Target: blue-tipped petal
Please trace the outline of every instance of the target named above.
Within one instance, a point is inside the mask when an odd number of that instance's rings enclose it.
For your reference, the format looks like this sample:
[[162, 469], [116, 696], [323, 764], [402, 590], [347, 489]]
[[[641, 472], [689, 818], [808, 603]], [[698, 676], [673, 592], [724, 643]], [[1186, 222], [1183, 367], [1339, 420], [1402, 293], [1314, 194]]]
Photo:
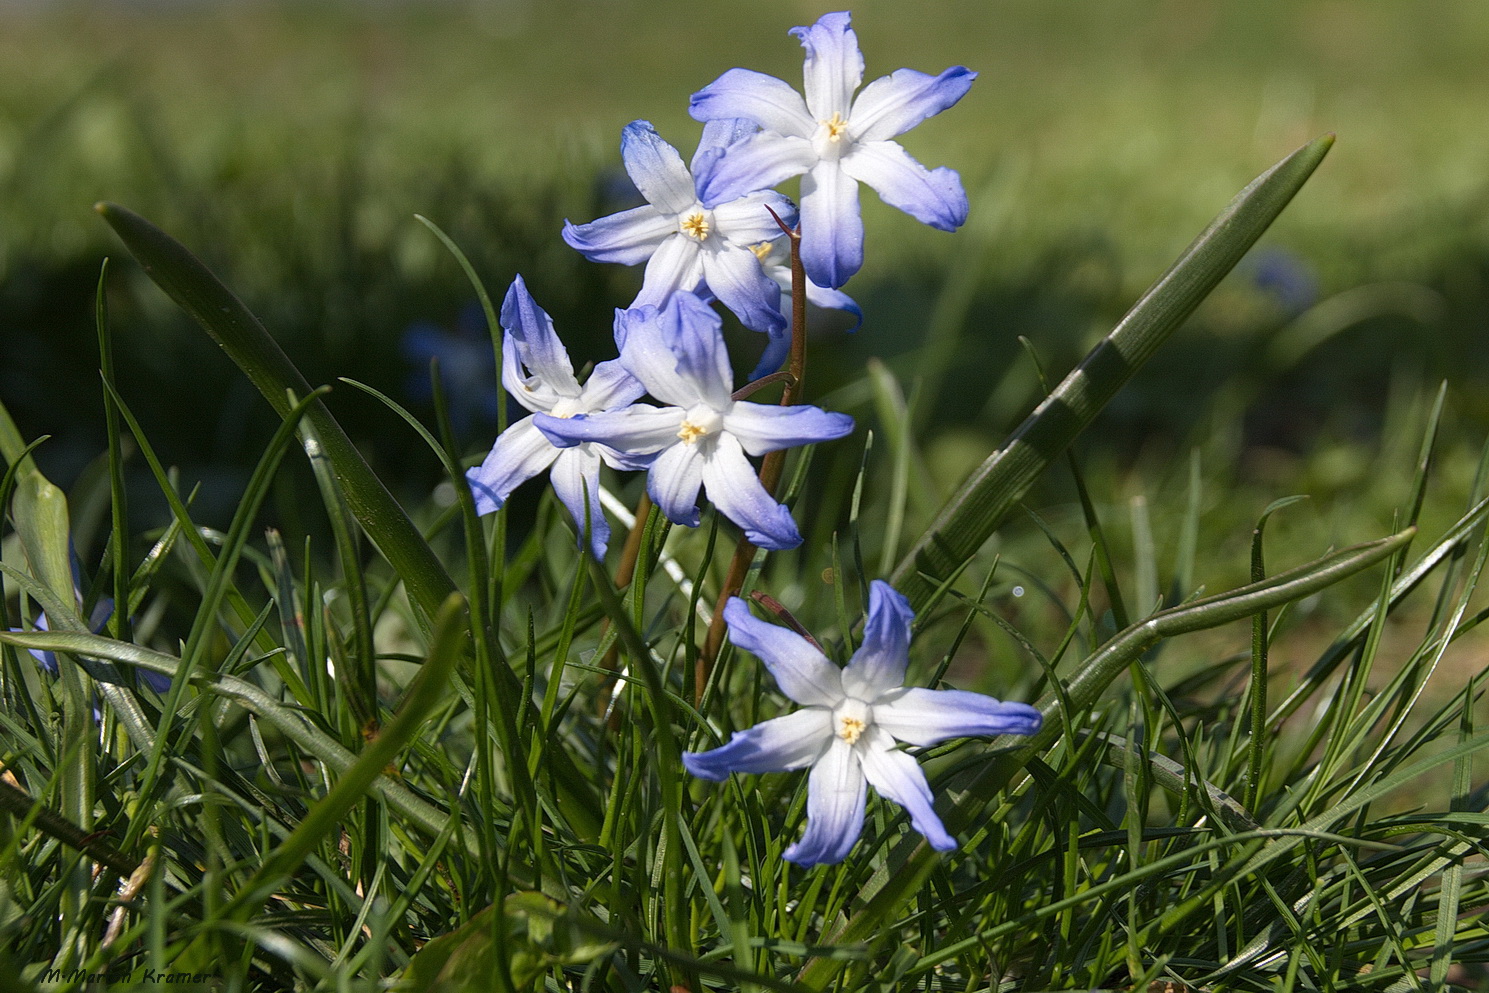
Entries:
[[873, 700], [904, 684], [914, 611], [905, 597], [883, 580], [873, 580], [870, 589], [870, 603], [862, 641], [843, 673], [843, 686], [848, 695], [865, 700]]
[[823, 708], [808, 708], [764, 722], [746, 730], [735, 733], [725, 745], [707, 752], [683, 754], [682, 759], [687, 771], [698, 778], [721, 782], [732, 773], [760, 773], [788, 771], [803, 768], [815, 762], [833, 739], [831, 728], [831, 712]]
[[709, 156], [719, 152], [737, 142], [760, 130], [759, 125], [747, 118], [718, 118], [706, 122], [692, 161], [689, 168], [696, 173], [700, 156]]
[[765, 273], [755, 253], [746, 247], [727, 247], [720, 250], [701, 254], [705, 282], [714, 295], [737, 316], [745, 328], [769, 334], [780, 334], [788, 323], [781, 311], [781, 287]]
[[818, 126], [801, 95], [783, 80], [751, 70], [734, 67], [690, 98], [689, 114], [696, 120], [744, 119], [762, 128], [784, 135], [809, 138]]
[[536, 378], [559, 393], [568, 396], [578, 396], [579, 390], [568, 354], [556, 334], [550, 316], [536, 303], [519, 274], [514, 279], [503, 301], [499, 322], [515, 344], [519, 359]]
[[676, 149], [661, 138], [652, 125], [644, 120], [636, 120], [623, 129], [621, 147], [622, 159], [627, 173], [648, 202], [667, 215], [677, 215], [689, 209], [697, 200], [692, 178]]
[[939, 230], [952, 231], [964, 224], [968, 214], [968, 200], [958, 173], [946, 167], [929, 170], [913, 159], [898, 143], [891, 141], [860, 143], [839, 163], [844, 173], [876, 190], [884, 202]]
[[763, 131], [747, 137], [723, 150], [700, 157], [696, 165], [695, 180], [700, 201], [710, 209], [756, 191], [768, 190], [793, 177], [805, 173], [819, 160], [809, 138], [781, 134], [775, 131]]
[[802, 179], [800, 211], [801, 215], [801, 255], [807, 277], [822, 286], [837, 289], [849, 280], [862, 266], [864, 233], [860, 212], [857, 181], [843, 171], [837, 162], [822, 162], [813, 167]]
[[957, 847], [956, 840], [948, 833], [933, 807], [933, 796], [923, 771], [911, 755], [894, 748], [894, 740], [880, 728], [872, 727], [866, 740], [860, 744], [859, 752], [865, 777], [880, 795], [902, 806], [910, 816], [912, 827], [924, 836], [931, 847], [940, 851], [950, 851]]
[[679, 294], [660, 315], [661, 340], [673, 357], [676, 375], [686, 384], [687, 391], [715, 409], [726, 409], [731, 402], [733, 387], [733, 374], [717, 313], [700, 298], [693, 294]]
[[616, 359], [598, 363], [584, 384], [581, 400], [589, 410], [604, 411], [630, 404], [645, 394], [645, 387], [628, 372], [620, 361]]
[[676, 343], [693, 338], [721, 337], [721, 319], [709, 306], [691, 293], [675, 294], [664, 307], [643, 306], [617, 316], [616, 333], [621, 352], [620, 360], [656, 400], [684, 408], [690, 408], [704, 399], [697, 382], [681, 372]]
[[606, 216], [588, 223], [576, 225], [566, 220], [562, 233], [563, 240], [591, 261], [635, 265], [647, 261], [663, 241], [676, 233], [676, 223], [671, 217], [664, 215], [654, 206], [649, 204]]
[[726, 429], [737, 438], [747, 453], [755, 457], [779, 449], [838, 439], [850, 434], [855, 426], [852, 417], [841, 413], [824, 411], [814, 406], [800, 405], [785, 407], [742, 401], [737, 401], [725, 419]]
[[808, 279], [806, 290], [807, 299], [814, 305], [822, 308], [842, 310], [854, 315], [855, 320], [853, 326], [848, 329], [850, 333], [855, 332], [862, 326], [864, 316], [861, 308], [851, 297], [839, 290], [830, 289], [819, 285]]
[[778, 371], [784, 363], [789, 354], [791, 345], [791, 339], [790, 328], [784, 334], [770, 338], [755, 369], [750, 374], [750, 380], [757, 380]]
[[676, 524], [691, 527], [699, 526], [700, 514], [696, 504], [699, 490], [703, 484], [705, 460], [697, 444], [677, 443], [662, 451], [652, 463], [648, 472], [647, 492], [666, 518]]
[[709, 499], [723, 515], [742, 529], [749, 541], [757, 547], [770, 550], [782, 550], [799, 546], [803, 539], [788, 508], [774, 499], [763, 487], [754, 469], [746, 459], [736, 439], [727, 433], [717, 438], [715, 450], [703, 464], [703, 483]]
[[[597, 559], [603, 560], [611, 531], [600, 504], [599, 483], [600, 456], [593, 445], [581, 445], [562, 451], [552, 466], [550, 480], [559, 499], [569, 511], [576, 525], [580, 548], [584, 547], [586, 534], [588, 534], [590, 548]], [[586, 531], [586, 510], [590, 527]]]
[[839, 669], [802, 636], [786, 628], [754, 617], [743, 599], [733, 596], [723, 610], [732, 643], [738, 648], [759, 658], [771, 673], [783, 693], [795, 702], [808, 706], [833, 708], [844, 700]]
[[466, 477], [474, 497], [477, 513], [483, 515], [498, 510], [516, 487], [549, 467], [558, 455], [558, 449], [535, 425], [534, 418], [548, 415], [536, 414], [513, 424], [500, 436], [481, 465], [467, 470]]
[[855, 845], [862, 829], [866, 795], [866, 781], [854, 747], [841, 738], [834, 737], [829, 747], [812, 767], [808, 783], [807, 826], [800, 840], [785, 850], [783, 858], [803, 866], [840, 862]]
[[848, 117], [853, 94], [861, 82], [864, 62], [848, 11], [824, 14], [814, 25], [793, 28], [789, 33], [799, 39], [806, 53], [804, 64], [804, 91], [807, 108], [816, 121], [826, 121], [837, 115], [844, 119]]
[[965, 691], [910, 688], [886, 694], [874, 703], [874, 722], [897, 739], [913, 745], [927, 746], [960, 737], [1006, 734], [1031, 734], [1039, 729], [1043, 720], [1038, 710], [1028, 704], [999, 701], [986, 695]]
[[867, 85], [854, 100], [851, 118], [853, 138], [861, 143], [893, 138], [957, 103], [968, 91], [977, 74], [961, 66], [952, 66], [935, 77], [907, 68], [898, 70]]
[[640, 403], [619, 410], [562, 418], [540, 413], [532, 416], [533, 423], [552, 444], [560, 448], [567, 448], [588, 441], [593, 441], [630, 456], [651, 455], [671, 444], [681, 423], [684, 411], [676, 407], [657, 408]]

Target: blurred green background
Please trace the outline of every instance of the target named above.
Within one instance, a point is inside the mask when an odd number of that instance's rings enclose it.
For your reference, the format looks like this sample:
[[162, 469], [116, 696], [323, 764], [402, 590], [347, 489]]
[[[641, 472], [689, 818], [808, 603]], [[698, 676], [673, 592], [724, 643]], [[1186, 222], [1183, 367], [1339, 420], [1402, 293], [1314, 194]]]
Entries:
[[[1081, 443], [1090, 471], [1113, 470], [1102, 499], [1124, 499], [1146, 487], [1157, 508], [1183, 501], [1191, 448], [1202, 451], [1210, 501], [1233, 505], [1238, 524], [1221, 530], [1243, 550], [1253, 518], [1273, 497], [1304, 491], [1317, 498], [1297, 526], [1325, 531], [1310, 546], [1383, 534], [1406, 492], [1420, 424], [1439, 379], [1450, 378], [1444, 479], [1466, 490], [1489, 408], [1483, 330], [1489, 303], [1488, 5], [1474, 0], [1243, 0], [1050, 4], [1041, 0], [972, 0], [917, 4], [869, 0], [853, 7], [870, 79], [905, 65], [932, 72], [959, 62], [981, 73], [965, 101], [904, 139], [921, 162], [960, 169], [973, 201], [973, 221], [956, 236], [931, 231], [867, 197], [868, 265], [848, 287], [869, 315], [855, 336], [835, 314], [817, 314], [810, 393], [867, 416], [863, 365], [877, 355], [919, 396], [926, 460], [943, 490], [995, 446], [1039, 397], [1038, 378], [1016, 339], [1027, 335], [1053, 377], [1071, 366], [1247, 180], [1314, 135], [1336, 131], [1339, 144], [1280, 223]], [[66, 485], [104, 448], [92, 310], [100, 259], [111, 255], [110, 297], [124, 391], [163, 458], [203, 484], [202, 514], [223, 519], [273, 423], [254, 391], [146, 279], [89, 207], [104, 198], [141, 212], [194, 249], [246, 300], [315, 383], [355, 377], [430, 413], [418, 380], [431, 346], [443, 352], [469, 455], [490, 445], [494, 379], [463, 275], [414, 214], [428, 215], [461, 243], [497, 297], [520, 270], [580, 362], [610, 358], [610, 316], [639, 286], [639, 271], [585, 263], [557, 237], [563, 218], [584, 221], [627, 204], [617, 147], [622, 125], [646, 117], [689, 155], [700, 128], [686, 116], [687, 96], [736, 64], [800, 81], [800, 48], [785, 32], [833, 7], [774, 0], [744, 5], [663, 0], [454, 0], [436, 3], [0, 3], [0, 395], [28, 436], [49, 433], [43, 468]], [[382, 407], [342, 386], [332, 405], [386, 476], [411, 500], [428, 496], [438, 469]], [[762, 339], [736, 330], [737, 353], [751, 360]]]

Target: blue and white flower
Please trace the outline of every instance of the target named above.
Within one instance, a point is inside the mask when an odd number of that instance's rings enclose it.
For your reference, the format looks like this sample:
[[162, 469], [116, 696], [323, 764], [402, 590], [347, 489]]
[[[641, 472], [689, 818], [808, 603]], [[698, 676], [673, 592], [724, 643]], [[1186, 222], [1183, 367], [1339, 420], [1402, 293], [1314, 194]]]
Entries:
[[904, 687], [913, 614], [907, 600], [884, 581], [871, 583], [870, 605], [862, 643], [846, 667], [840, 669], [799, 633], [754, 618], [744, 600], [732, 598], [724, 610], [733, 644], [761, 658], [785, 694], [803, 708], [733, 735], [726, 745], [706, 752], [683, 754], [684, 766], [696, 777], [722, 782], [731, 773], [765, 773], [809, 768], [807, 822], [803, 836], [783, 853], [786, 859], [806, 866], [842, 861], [862, 832], [867, 784], [908, 811], [912, 825], [936, 850], [951, 851], [957, 844], [934, 811], [932, 792], [915, 758], [895, 745], [929, 746], [958, 737], [1034, 733], [1041, 725], [1041, 714], [1028, 704], [1003, 702], [975, 692]]
[[[753, 247], [767, 274], [781, 286], [783, 292], [781, 305], [784, 312], [790, 313], [792, 306], [789, 240], [784, 239], [759, 244]], [[820, 308], [846, 311], [854, 316], [855, 322], [850, 331], [856, 331], [863, 321], [863, 309], [850, 297], [841, 291], [820, 286], [808, 277], [805, 288], [806, 299], [812, 304]], [[791, 333], [789, 327], [785, 334], [771, 338], [750, 378], [758, 379], [780, 369], [790, 351]]]
[[752, 544], [769, 550], [797, 547], [803, 541], [788, 509], [766, 492], [746, 456], [843, 437], [853, 430], [853, 418], [810, 406], [773, 406], [732, 399], [733, 376], [717, 314], [693, 293], [678, 293], [664, 307], [646, 306], [617, 313], [616, 332], [623, 364], [665, 408], [639, 404], [622, 409], [565, 418], [536, 413], [535, 425], [558, 445], [602, 444], [648, 464], [648, 493], [670, 521], [692, 527], [700, 522], [697, 500], [700, 487], [723, 515], [741, 527]]
[[[766, 274], [752, 246], [784, 236], [771, 210], [789, 226], [795, 224], [796, 210], [788, 198], [757, 186], [731, 193], [717, 182], [709, 207], [702, 204], [689, 170], [674, 147], [663, 140], [648, 121], [639, 120], [627, 125], [622, 134], [622, 157], [626, 170], [648, 204], [578, 225], [565, 221], [563, 239], [591, 261], [646, 265], [643, 287], [631, 307], [664, 305], [675, 293], [709, 293], [734, 312], [747, 328], [779, 336], [785, 328], [779, 285]], [[717, 156], [719, 149], [750, 129], [735, 121], [719, 121], [705, 128], [693, 165]]]
[[466, 472], [479, 514], [497, 511], [516, 487], [547, 468], [556, 493], [575, 520], [583, 544], [587, 512], [591, 547], [596, 557], [603, 557], [610, 534], [599, 502], [599, 475], [602, 461], [618, 469], [640, 468], [634, 462], [602, 445], [587, 443], [559, 448], [534, 424], [536, 415], [562, 419], [623, 406], [639, 398], [645, 389], [616, 359], [598, 364], [582, 387], [575, 377], [569, 356], [554, 331], [550, 317], [536, 303], [518, 275], [504, 299], [500, 318], [504, 333], [502, 382], [508, 392], [533, 415], [513, 424], [499, 436], [483, 464]]
[[697, 120], [744, 119], [762, 129], [694, 165], [703, 205], [745, 189], [768, 189], [794, 176], [802, 175], [800, 199], [803, 261], [810, 279], [825, 287], [839, 288], [863, 265], [863, 230], [858, 203], [858, 182], [868, 184], [887, 203], [940, 230], [954, 230], [965, 222], [969, 204], [958, 173], [946, 168], [927, 170], [892, 139], [961, 100], [977, 74], [955, 65], [935, 77], [906, 68], [875, 80], [858, 92], [864, 62], [847, 12], [825, 14], [815, 25], [791, 29], [805, 49], [804, 98], [781, 79], [745, 69], [732, 69], [691, 98], [690, 112]]

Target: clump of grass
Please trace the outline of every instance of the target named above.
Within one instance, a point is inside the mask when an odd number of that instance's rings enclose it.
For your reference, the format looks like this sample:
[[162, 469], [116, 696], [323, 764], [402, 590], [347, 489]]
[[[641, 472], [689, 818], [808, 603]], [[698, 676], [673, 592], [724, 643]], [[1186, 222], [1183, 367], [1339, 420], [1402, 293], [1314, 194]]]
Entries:
[[[330, 408], [244, 305], [175, 239], [120, 207], [100, 209], [153, 279], [213, 337], [278, 415], [224, 530], [196, 519], [196, 486], [162, 463], [116, 372], [104, 277], [95, 304], [108, 444], [101, 468], [67, 495], [46, 479], [8, 415], [0, 419], [6, 595], [0, 637], [1, 819], [0, 972], [14, 988], [78, 988], [86, 978], [202, 977], [233, 988], [564, 989], [1443, 989], [1489, 957], [1489, 937], [1471, 911], [1485, 902], [1482, 796], [1471, 760], [1489, 741], [1475, 722], [1482, 669], [1435, 693], [1449, 656], [1487, 615], [1475, 595], [1487, 555], [1483, 465], [1445, 527], [1424, 526], [1443, 400], [1425, 408], [1423, 439], [1398, 470], [1412, 479], [1387, 536], [1336, 548], [1317, 540], [1277, 569], [1274, 530], [1292, 511], [1283, 501], [1257, 512], [1242, 580], [1206, 589], [1207, 491], [1200, 450], [1178, 510], [1158, 514], [1138, 499], [1115, 521], [1113, 478], [1061, 453], [1265, 230], [1327, 151], [1327, 139], [1306, 146], [1250, 185], [1034, 414], [953, 493], [928, 478], [916, 398], [881, 364], [840, 390], [873, 434], [794, 457], [783, 478], [811, 537], [800, 551], [757, 556], [744, 582], [785, 604], [835, 658], [852, 652], [868, 580], [890, 573], [918, 609], [911, 678], [1039, 701], [1046, 723], [1029, 739], [947, 742], [922, 757], [961, 849], [945, 857], [926, 848], [898, 808], [874, 801], [860, 844], [843, 864], [802, 870], [780, 859], [804, 819], [805, 777], [781, 774], [708, 785], [686, 778], [677, 757], [783, 710], [756, 663], [727, 646], [711, 669], [698, 665], [707, 616], [727, 564], [717, 518], [691, 533], [642, 516], [628, 583], [579, 550], [566, 517], [545, 497], [530, 529], [476, 516], [441, 390], [432, 427], [374, 388], [388, 430], [439, 464], [454, 500], [404, 511], [352, 443]], [[298, 446], [310, 469], [293, 498], [325, 515], [327, 539], [287, 543], [266, 510]], [[1050, 466], [1074, 479], [1079, 531], [1013, 510]], [[130, 530], [128, 460], [142, 461], [167, 510], [144, 532]], [[1237, 652], [1209, 633], [1249, 620], [1251, 639]], [[616, 482], [616, 507], [635, 505], [637, 480]], [[116, 606], [102, 628], [90, 623], [103, 597]], [[38, 666], [39, 651], [56, 654], [56, 676]], [[158, 693], [142, 675], [171, 677]]]

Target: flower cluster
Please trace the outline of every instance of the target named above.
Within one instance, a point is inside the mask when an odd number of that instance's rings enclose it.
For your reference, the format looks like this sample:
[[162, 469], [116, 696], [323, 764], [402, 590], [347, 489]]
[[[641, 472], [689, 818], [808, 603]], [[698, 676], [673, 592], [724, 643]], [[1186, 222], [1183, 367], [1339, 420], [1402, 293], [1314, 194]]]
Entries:
[[[533, 415], [512, 426], [468, 477], [480, 513], [498, 509], [517, 485], [550, 467], [553, 486], [596, 555], [603, 556], [610, 532], [599, 504], [599, 466], [648, 471], [648, 493], [672, 523], [697, 526], [699, 490], [759, 548], [792, 548], [802, 540], [790, 513], [762, 488], [745, 456], [842, 437], [852, 430], [852, 419], [811, 407], [770, 407], [732, 399], [733, 375], [712, 301], [723, 303], [746, 326], [771, 338], [752, 379], [778, 369], [789, 349], [786, 230], [798, 226], [808, 299], [815, 305], [863, 314], [840, 288], [863, 263], [857, 184], [868, 183], [889, 203], [936, 227], [950, 231], [965, 222], [967, 202], [958, 174], [948, 169], [926, 170], [891, 139], [960, 100], [976, 75], [959, 65], [933, 77], [904, 68], [859, 90], [864, 63], [847, 12], [824, 15], [815, 25], [793, 29], [805, 49], [804, 96], [779, 79], [733, 68], [691, 98], [690, 113], [706, 125], [690, 167], [647, 121], [634, 121], [622, 130], [621, 153], [626, 171], [647, 203], [585, 224], [564, 223], [563, 240], [593, 261], [646, 266], [641, 292], [614, 322], [619, 359], [600, 363], [582, 387], [548, 317], [517, 278], [507, 295], [500, 318], [505, 334], [503, 385]], [[800, 174], [801, 209], [771, 187]], [[645, 392], [666, 406], [634, 403]]]
[[[833, 13], [792, 31], [806, 49], [803, 94], [776, 78], [734, 68], [691, 97], [690, 114], [706, 125], [690, 164], [643, 119], [623, 128], [622, 163], [646, 204], [582, 224], [564, 222], [563, 240], [592, 261], [646, 266], [640, 293], [614, 320], [618, 359], [600, 362], [582, 385], [548, 317], [517, 277], [502, 304], [504, 387], [530, 414], [500, 435], [487, 459], [467, 474], [480, 513], [498, 509], [517, 485], [545, 470], [593, 554], [603, 558], [610, 532], [600, 505], [600, 467], [646, 471], [650, 500], [675, 524], [698, 526], [700, 492], [758, 548], [795, 548], [803, 539], [791, 514], [764, 486], [748, 458], [848, 435], [852, 418], [810, 406], [770, 406], [739, 399], [715, 301], [770, 339], [752, 379], [774, 372], [791, 348], [785, 295], [793, 291], [787, 263], [793, 229], [806, 277], [801, 292], [815, 305], [863, 314], [841, 288], [862, 265], [864, 253], [857, 184], [869, 184], [884, 201], [939, 229], [954, 230], [967, 219], [967, 197], [955, 171], [921, 167], [893, 138], [958, 102], [976, 75], [957, 65], [934, 77], [905, 68], [860, 88], [864, 63], [847, 13]], [[720, 781], [730, 774], [810, 768], [807, 829], [784, 857], [804, 865], [841, 861], [861, 833], [868, 784], [909, 811], [912, 825], [938, 850], [956, 847], [933, 808], [930, 788], [915, 759], [897, 744], [928, 745], [963, 736], [1033, 732], [1041, 722], [1034, 708], [966, 692], [903, 687], [913, 614], [907, 601], [884, 582], [874, 581], [862, 645], [842, 670], [801, 636], [755, 619], [737, 596], [722, 610], [734, 643], [764, 660], [785, 694], [804, 708], [736, 734], [721, 748], [683, 756], [687, 769], [698, 777]], [[773, 186], [800, 175], [800, 208]]]

